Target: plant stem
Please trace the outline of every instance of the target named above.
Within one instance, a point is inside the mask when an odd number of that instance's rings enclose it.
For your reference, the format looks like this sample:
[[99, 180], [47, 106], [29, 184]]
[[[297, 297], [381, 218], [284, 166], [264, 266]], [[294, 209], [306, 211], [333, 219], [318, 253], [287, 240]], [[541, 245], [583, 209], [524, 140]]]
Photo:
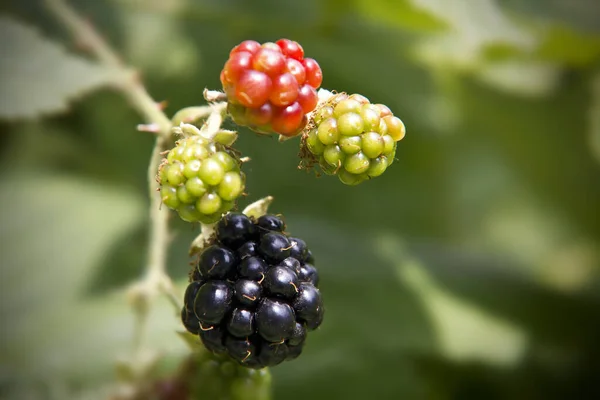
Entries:
[[166, 138], [170, 137], [171, 122], [151, 96], [147, 92], [137, 73], [123, 63], [119, 57], [108, 45], [90, 23], [80, 16], [63, 0], [46, 0], [48, 8], [70, 31], [75, 40], [94, 55], [105, 66], [115, 69], [119, 76], [127, 78], [119, 80], [115, 83], [135, 109], [144, 116], [148, 123], [156, 123], [159, 127], [159, 135]]
[[144, 277], [133, 285], [131, 294], [136, 314], [136, 323], [134, 337], [134, 351], [138, 356], [144, 347], [144, 339], [147, 328], [147, 318], [151, 302], [158, 293], [164, 293], [177, 310], [181, 305], [170, 278], [166, 271], [167, 252], [169, 243], [168, 221], [169, 215], [167, 208], [161, 208], [161, 199], [157, 192], [158, 186], [155, 177], [162, 158], [161, 153], [166, 150], [171, 138], [171, 122], [145, 88], [136, 73], [122, 62], [115, 52], [109, 47], [95, 29], [62, 0], [46, 0], [49, 9], [67, 28], [77, 42], [84, 46], [104, 65], [115, 70], [115, 85], [127, 99], [135, 110], [142, 114], [147, 122], [157, 126], [157, 137], [148, 167], [147, 178], [150, 204], [149, 208], [150, 228], [146, 269]]

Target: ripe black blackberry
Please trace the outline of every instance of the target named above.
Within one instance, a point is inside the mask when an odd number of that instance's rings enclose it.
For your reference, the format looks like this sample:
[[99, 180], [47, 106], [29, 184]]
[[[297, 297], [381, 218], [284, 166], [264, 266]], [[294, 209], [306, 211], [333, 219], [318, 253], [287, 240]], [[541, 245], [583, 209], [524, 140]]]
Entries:
[[319, 327], [323, 319], [324, 307], [318, 286], [318, 273], [314, 266], [314, 259], [305, 242], [298, 238], [290, 237], [284, 232], [285, 224], [279, 216], [267, 215], [259, 218], [255, 221], [241, 213], [229, 213], [218, 222], [214, 242], [200, 254], [184, 297], [184, 306], [181, 313], [183, 324], [189, 332], [198, 335], [206, 348], [216, 354], [226, 354], [241, 365], [257, 369], [278, 364], [284, 361], [294, 359], [301, 354], [308, 332]]

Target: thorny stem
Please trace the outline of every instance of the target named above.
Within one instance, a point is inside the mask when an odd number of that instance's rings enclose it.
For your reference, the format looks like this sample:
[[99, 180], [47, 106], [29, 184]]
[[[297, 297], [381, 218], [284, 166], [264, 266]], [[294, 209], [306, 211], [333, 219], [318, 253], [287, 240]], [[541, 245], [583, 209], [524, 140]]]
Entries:
[[[168, 221], [169, 217], [168, 210], [161, 206], [161, 199], [157, 193], [158, 185], [155, 178], [162, 157], [161, 153], [167, 149], [170, 141], [172, 124], [161, 108], [149, 94], [136, 73], [121, 61], [117, 55], [106, 43], [94, 28], [62, 0], [46, 0], [48, 8], [68, 29], [76, 41], [91, 53], [102, 63], [115, 71], [115, 85], [139, 113], [143, 115], [147, 122], [156, 127], [155, 132], [157, 137], [149, 164], [147, 176], [150, 201], [150, 228], [147, 261], [144, 277], [132, 285], [130, 295], [136, 315], [136, 323], [134, 335], [134, 360], [139, 363], [144, 347], [149, 311], [152, 300], [160, 293], [164, 293], [178, 311], [181, 306], [180, 301], [174, 290], [173, 283], [166, 271], [166, 262], [169, 240]], [[211, 113], [217, 113], [214, 107], [207, 107], [204, 117]]]

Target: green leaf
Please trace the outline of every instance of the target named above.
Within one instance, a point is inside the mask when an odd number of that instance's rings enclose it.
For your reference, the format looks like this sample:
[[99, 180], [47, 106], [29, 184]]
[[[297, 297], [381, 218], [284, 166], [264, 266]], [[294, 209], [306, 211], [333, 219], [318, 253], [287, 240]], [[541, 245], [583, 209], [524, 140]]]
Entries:
[[[88, 312], [93, 313], [93, 304], [82, 303], [83, 293], [96, 269], [106, 256], [106, 252], [141, 222], [144, 215], [141, 199], [124, 188], [108, 188], [78, 179], [41, 174], [35, 175], [20, 175], [0, 179], [2, 189], [0, 193], [2, 227], [0, 231], [0, 239], [3, 243], [0, 316], [5, 321], [12, 321], [2, 329], [2, 338], [12, 345], [1, 348], [0, 357], [5, 368], [8, 362], [12, 369], [42, 370], [46, 373], [59, 364], [61, 359], [68, 362], [85, 356], [66, 333], [86, 326], [89, 322]], [[63, 347], [52, 344], [53, 337], [57, 338], [69, 337]], [[74, 353], [70, 361], [66, 355], [70, 348]], [[36, 340], [43, 331], [44, 340]], [[80, 336], [85, 343], [86, 336]]]
[[561, 26], [553, 26], [548, 28], [542, 36], [543, 38], [535, 54], [537, 58], [571, 66], [578, 67], [590, 65], [600, 57], [600, 37], [597, 35], [586, 34], [573, 29]]
[[474, 303], [460, 299], [437, 282], [420, 261], [406, 252], [403, 243], [389, 236], [384, 236], [376, 240], [384, 258], [388, 258], [390, 262], [397, 265], [397, 276], [411, 288], [423, 304], [436, 330], [441, 353], [444, 357], [456, 361], [478, 361], [493, 365], [508, 367], [515, 366], [522, 358], [527, 348], [527, 336], [523, 329], [480, 308]]
[[447, 26], [444, 20], [437, 15], [421, 8], [416, 4], [410, 0], [379, 0], [373, 1], [361, 0], [355, 2], [356, 10], [363, 17], [371, 18], [378, 23], [384, 23], [391, 26], [421, 32], [427, 32], [438, 31]]
[[502, 90], [515, 94], [531, 97], [541, 97], [546, 96], [556, 90], [558, 85], [561, 71], [558, 66], [550, 63], [545, 63], [532, 61], [516, 60], [512, 60], [494, 63], [490, 63], [480, 68], [476, 75], [481, 81]]
[[598, 162], [600, 162], [600, 73], [596, 73], [596, 75], [592, 78], [590, 87], [592, 92], [591, 94], [592, 100], [589, 109], [589, 118], [588, 139], [590, 150]]
[[579, 30], [585, 30], [596, 33], [600, 32], [600, 9], [597, 0], [546, 0], [542, 1], [528, 0], [499, 0], [500, 4], [507, 9], [524, 14], [533, 19], [550, 21], [559, 23], [570, 26]]
[[456, 6], [456, 3], [442, 0], [412, 0], [416, 5], [435, 15], [450, 26], [450, 31], [437, 35], [433, 35], [425, 39], [416, 51], [417, 56], [424, 62], [433, 67], [438, 67], [445, 64], [446, 69], [449, 64], [455, 68], [469, 70], [478, 66], [483, 60], [482, 56], [487, 46], [500, 46], [524, 50], [533, 49], [536, 41], [533, 36], [510, 19], [498, 6], [494, 0], [480, 0], [467, 6]]
[[70, 54], [61, 46], [43, 37], [31, 26], [4, 16], [0, 16], [0, 55], [0, 119], [16, 119], [29, 118], [67, 111], [70, 101], [89, 91], [114, 82], [118, 75], [114, 70]]

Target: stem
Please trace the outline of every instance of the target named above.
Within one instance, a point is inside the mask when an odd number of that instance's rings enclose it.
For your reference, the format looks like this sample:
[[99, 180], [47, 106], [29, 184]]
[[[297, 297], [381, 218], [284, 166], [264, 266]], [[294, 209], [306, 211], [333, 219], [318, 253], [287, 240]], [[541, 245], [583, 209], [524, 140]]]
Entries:
[[135, 110], [142, 114], [147, 122], [156, 126], [157, 137], [148, 168], [147, 176], [150, 205], [150, 230], [146, 268], [144, 277], [133, 285], [130, 293], [136, 315], [136, 323], [134, 337], [135, 356], [138, 360], [143, 348], [150, 303], [158, 293], [164, 293], [178, 311], [181, 307], [179, 299], [175, 293], [172, 282], [166, 271], [166, 260], [169, 241], [168, 224], [169, 213], [166, 208], [161, 208], [161, 199], [157, 192], [158, 186], [155, 177], [162, 158], [161, 153], [166, 150], [171, 138], [171, 122], [156, 102], [148, 93], [136, 74], [122, 62], [115, 52], [108, 46], [96, 30], [62, 0], [46, 0], [48, 8], [67, 28], [75, 39], [87, 49], [103, 64], [117, 71], [115, 82], [116, 86], [127, 99]]
[[132, 72], [131, 68], [125, 65], [118, 56], [106, 43], [93, 26], [80, 16], [68, 5], [62, 0], [46, 0], [48, 8], [71, 32], [76, 41], [87, 49], [102, 63], [106, 66], [113, 68], [127, 78], [115, 82], [128, 100], [137, 111], [142, 114], [149, 123], [156, 123], [160, 127], [158, 133], [166, 139], [170, 136], [171, 121], [162, 111], [159, 106], [146, 91], [137, 74]]

